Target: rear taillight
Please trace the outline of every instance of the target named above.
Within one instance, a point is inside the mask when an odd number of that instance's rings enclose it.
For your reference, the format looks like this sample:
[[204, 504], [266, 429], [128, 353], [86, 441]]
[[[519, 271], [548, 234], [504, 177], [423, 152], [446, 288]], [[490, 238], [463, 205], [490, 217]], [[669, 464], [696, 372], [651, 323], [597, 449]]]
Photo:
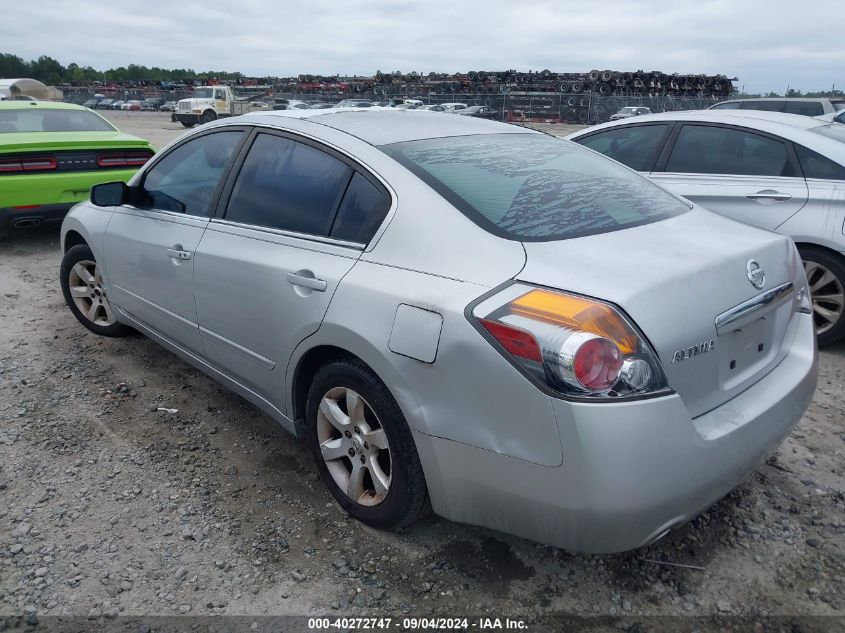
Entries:
[[0, 158], [0, 172], [6, 173], [13, 172], [22, 172], [45, 171], [55, 170], [57, 167], [57, 162], [54, 157], [44, 156], [22, 156], [24, 157], [6, 158]]
[[103, 168], [140, 167], [146, 163], [151, 158], [151, 154], [140, 152], [131, 152], [129, 153], [119, 153], [98, 155], [97, 160], [98, 167]]
[[490, 335], [502, 352], [532, 377], [552, 389], [565, 395], [595, 399], [612, 399], [629, 396], [660, 393], [668, 391], [665, 375], [656, 355], [636, 329], [618, 309], [604, 302], [568, 293], [513, 284], [497, 295], [481, 302], [473, 309], [473, 315], [479, 325]]

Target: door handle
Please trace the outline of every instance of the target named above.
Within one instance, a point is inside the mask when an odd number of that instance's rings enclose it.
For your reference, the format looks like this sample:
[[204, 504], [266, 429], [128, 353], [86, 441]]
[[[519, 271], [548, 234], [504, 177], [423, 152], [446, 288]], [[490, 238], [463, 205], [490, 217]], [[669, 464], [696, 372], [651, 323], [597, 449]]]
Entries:
[[312, 275], [300, 274], [304, 271], [298, 271], [297, 273], [289, 272], [286, 277], [288, 282], [294, 285], [320, 292], [324, 292], [327, 287], [326, 281], [321, 279], [316, 278]]
[[191, 252], [184, 250], [181, 244], [177, 244], [172, 247], [167, 249], [168, 255], [172, 258], [180, 260], [191, 260]]
[[749, 194], [745, 197], [752, 200], [762, 200], [785, 201], [789, 200], [793, 197], [789, 194], [772, 190], [763, 190], [756, 193]]

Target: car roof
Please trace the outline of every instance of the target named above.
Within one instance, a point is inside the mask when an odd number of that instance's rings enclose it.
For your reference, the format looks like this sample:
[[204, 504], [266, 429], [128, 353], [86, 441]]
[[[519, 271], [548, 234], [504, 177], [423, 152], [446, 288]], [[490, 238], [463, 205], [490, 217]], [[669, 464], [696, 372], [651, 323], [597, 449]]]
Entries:
[[46, 101], [10, 100], [5, 100], [0, 103], [0, 109], [8, 110], [15, 109], [56, 109], [79, 110], [88, 110], [83, 106], [70, 103]]
[[285, 119], [302, 119], [347, 133], [375, 146], [425, 139], [484, 134], [519, 133], [540, 133], [522, 127], [470, 117], [444, 117], [438, 113], [424, 110], [398, 110], [394, 108], [373, 107], [360, 110], [336, 108], [313, 110], [288, 110], [259, 112], [227, 120], [232, 121], [259, 122], [285, 128]]

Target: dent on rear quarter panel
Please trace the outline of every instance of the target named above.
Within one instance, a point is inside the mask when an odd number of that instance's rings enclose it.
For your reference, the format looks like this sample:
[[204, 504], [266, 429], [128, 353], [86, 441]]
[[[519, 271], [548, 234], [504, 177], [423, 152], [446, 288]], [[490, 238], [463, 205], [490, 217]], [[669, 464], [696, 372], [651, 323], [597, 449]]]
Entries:
[[[292, 369], [307, 350], [319, 345], [334, 345], [355, 354], [376, 372], [395, 397], [412, 429], [545, 466], [558, 466], [562, 460], [562, 450], [550, 398], [540, 391], [506, 361], [470, 324], [464, 315], [465, 306], [488, 290], [484, 286], [361, 261], [346, 276], [336, 292], [320, 330], [300, 345], [289, 368], [287, 382], [290, 390]], [[442, 328], [435, 361], [429, 364], [392, 351], [389, 342], [397, 308], [400, 303], [442, 315]]]

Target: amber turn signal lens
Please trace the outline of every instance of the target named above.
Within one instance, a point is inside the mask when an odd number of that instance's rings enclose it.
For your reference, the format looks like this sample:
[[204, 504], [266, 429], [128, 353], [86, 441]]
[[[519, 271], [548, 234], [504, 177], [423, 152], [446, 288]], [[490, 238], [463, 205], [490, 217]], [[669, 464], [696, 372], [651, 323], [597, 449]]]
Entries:
[[623, 354], [631, 354], [637, 351], [638, 336], [613, 308], [602, 303], [585, 298], [541, 289], [535, 289], [513, 300], [510, 305], [511, 311], [531, 318], [543, 320], [572, 329], [589, 332], [613, 341]]

